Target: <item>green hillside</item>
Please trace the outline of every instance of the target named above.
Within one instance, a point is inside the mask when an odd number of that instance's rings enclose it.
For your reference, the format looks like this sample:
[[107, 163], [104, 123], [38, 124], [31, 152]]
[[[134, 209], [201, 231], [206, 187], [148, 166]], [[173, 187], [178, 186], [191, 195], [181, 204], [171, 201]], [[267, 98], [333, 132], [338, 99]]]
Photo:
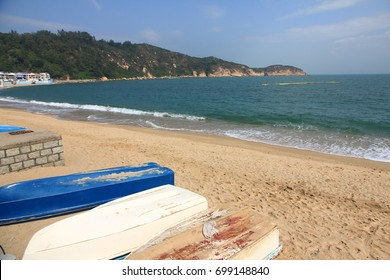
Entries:
[[[247, 66], [226, 61], [213, 57], [199, 58], [193, 57], [146, 44], [134, 44], [128, 41], [121, 43], [112, 41], [98, 40], [86, 32], [67, 32], [62, 30], [55, 34], [48, 31], [40, 31], [33, 33], [19, 34], [13, 31], [9, 33], [0, 33], [0, 71], [15, 72], [49, 72], [54, 79], [93, 79], [106, 77], [110, 79], [140, 77], [160, 77], [169, 76], [173, 77], [186, 76], [230, 76], [267, 75], [269, 67], [252, 69]], [[278, 69], [287, 70], [298, 75], [306, 74], [300, 69], [292, 66], [278, 65]]]

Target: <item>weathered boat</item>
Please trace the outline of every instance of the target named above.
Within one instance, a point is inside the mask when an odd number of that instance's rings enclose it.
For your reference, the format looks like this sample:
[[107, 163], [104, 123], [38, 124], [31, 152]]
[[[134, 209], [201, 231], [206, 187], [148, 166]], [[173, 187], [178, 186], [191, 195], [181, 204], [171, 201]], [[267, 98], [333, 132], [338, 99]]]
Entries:
[[9, 132], [17, 131], [26, 130], [26, 128], [17, 126], [9, 125], [1, 125], [0, 123], [0, 133]]
[[69, 175], [39, 179], [21, 182], [0, 187], [0, 225], [53, 216], [88, 209], [121, 197], [163, 185], [174, 183], [174, 172], [170, 169], [159, 165], [155, 163], [147, 163], [143, 165], [119, 167]]
[[202, 196], [182, 188], [170, 185], [166, 185], [151, 189], [124, 197], [99, 206], [95, 208], [54, 223], [38, 231], [31, 239], [25, 251], [23, 259], [42, 259], [46, 260], [57, 259], [63, 260], [68, 259], [78, 260], [83, 259], [95, 260], [100, 259], [113, 259], [136, 250], [166, 230], [207, 209], [207, 200]]
[[241, 260], [253, 260], [272, 259], [281, 251], [281, 245], [279, 239], [279, 231], [274, 223], [268, 222], [268, 219], [252, 211], [247, 209], [235, 212], [229, 210], [215, 211], [211, 209], [187, 222], [172, 229], [168, 230], [136, 251], [133, 252], [125, 259], [130, 260], [222, 260], [230, 259]]

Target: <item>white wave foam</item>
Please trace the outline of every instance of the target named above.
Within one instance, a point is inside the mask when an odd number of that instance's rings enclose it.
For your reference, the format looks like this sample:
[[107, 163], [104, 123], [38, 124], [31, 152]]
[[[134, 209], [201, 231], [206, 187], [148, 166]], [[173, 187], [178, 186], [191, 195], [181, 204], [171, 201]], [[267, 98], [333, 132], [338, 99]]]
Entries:
[[202, 121], [206, 119], [205, 117], [194, 116], [185, 114], [179, 114], [164, 112], [155, 112], [145, 111], [133, 109], [114, 107], [107, 106], [86, 104], [86, 105], [66, 103], [67, 102], [47, 102], [32, 100], [31, 101], [7, 97], [5, 98], [0, 98], [0, 101], [11, 102], [25, 104], [32, 104], [44, 106], [61, 108], [68, 109], [87, 110], [92, 111], [107, 112], [131, 115], [150, 116], [162, 118], [171, 118], [184, 119], [192, 121]]
[[329, 154], [374, 160], [375, 161], [390, 162], [390, 140], [385, 138], [381, 138], [365, 136], [358, 136], [353, 139], [348, 139], [339, 135], [323, 134], [320, 132], [312, 132], [320, 134], [310, 134], [312, 137], [306, 137], [293, 131], [258, 130], [256, 129], [235, 129], [233, 130], [227, 130], [221, 133], [219, 133], [230, 137], [253, 142], [261, 142], [269, 144], [295, 148], [305, 150], [309, 150]]
[[158, 125], [150, 121], [145, 121], [145, 123], [146, 125], [155, 129], [165, 130], [174, 131], [186, 131], [196, 133], [206, 133], [209, 131], [205, 130], [194, 129], [182, 128], [175, 128], [171, 127], [163, 126]]
[[[93, 105], [79, 105], [75, 104], [20, 100], [12, 98], [0, 98], [0, 101], [12, 102], [24, 104], [35, 104], [47, 107], [51, 106], [69, 109], [76, 109], [107, 112], [111, 112], [125, 114], [150, 116], [159, 117], [160, 121], [141, 120], [140, 125], [145, 125], [157, 129], [176, 131], [190, 131], [196, 133], [207, 133], [227, 136], [247, 141], [260, 142], [276, 145], [320, 152], [322, 153], [368, 159], [376, 161], [390, 162], [390, 139], [370, 136], [356, 136], [346, 137], [346, 135], [321, 131], [319, 128], [303, 125], [282, 124], [269, 127], [244, 128], [240, 126], [233, 128], [233, 124], [216, 123], [214, 120], [206, 124], [195, 122], [190, 125], [181, 123], [180, 119], [192, 120], [204, 120], [204, 118], [195, 117], [186, 115], [172, 114], [157, 112], [148, 112], [123, 108], [118, 108]], [[100, 116], [93, 113], [86, 118], [92, 121], [104, 121], [105, 117], [100, 118]], [[161, 118], [172, 118], [172, 121], [166, 120]], [[118, 119], [113, 122], [118, 124]], [[175, 121], [173, 118], [179, 119], [179, 121]], [[162, 122], [171, 124], [159, 124]]]
[[271, 83], [265, 83], [261, 85], [264, 86], [281, 86], [298, 85], [303, 85], [320, 84], [336, 84], [340, 82], [334, 81], [319, 82], [309, 81], [305, 81], [303, 82], [289, 82]]
[[171, 128], [160, 126], [150, 121], [147, 121], [144, 123], [151, 127], [155, 129], [171, 130], [174, 131], [182, 131], [185, 129], [177, 128]]
[[302, 124], [295, 124], [290, 122], [286, 122], [284, 123], [277, 123], [273, 125], [274, 127], [281, 128], [290, 128], [298, 130], [302, 130], [302, 131], [306, 130], [311, 131], [319, 131], [319, 130], [316, 126], [308, 124], [300, 123]]

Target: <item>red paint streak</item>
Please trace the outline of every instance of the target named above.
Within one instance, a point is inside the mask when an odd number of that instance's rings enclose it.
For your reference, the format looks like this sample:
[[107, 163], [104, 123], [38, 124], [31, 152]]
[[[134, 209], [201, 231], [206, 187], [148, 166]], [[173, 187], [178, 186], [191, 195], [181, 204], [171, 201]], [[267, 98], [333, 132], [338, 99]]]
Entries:
[[190, 260], [188, 259], [196, 260], [200, 258], [194, 254], [197, 252], [202, 251], [210, 248], [212, 244], [211, 245], [211, 240], [206, 239], [208, 240], [203, 240], [200, 242], [188, 245], [178, 249], [175, 249], [171, 252], [162, 254], [156, 258], [159, 260], [169, 259], [178, 260]]
[[250, 241], [250, 236], [255, 232], [251, 231], [246, 232], [243, 236], [238, 239], [239, 240], [234, 241], [234, 245], [235, 244], [241, 249], [247, 246]]
[[[249, 230], [251, 224], [250, 220], [246, 218], [241, 216], [236, 217], [229, 217], [224, 220], [219, 226], [220, 232], [216, 234], [210, 239], [204, 239], [196, 243], [190, 244], [178, 249], [174, 249], [170, 252], [159, 255], [157, 259], [161, 260], [165, 259], [180, 260], [194, 260], [199, 259], [198, 253], [207, 250], [214, 249], [216, 242], [220, 241], [231, 242], [225, 246], [228, 251], [234, 245], [241, 249], [248, 245], [251, 240], [250, 239], [251, 235], [255, 232]], [[224, 258], [224, 254], [220, 250], [214, 253], [214, 256]], [[237, 240], [233, 240], [238, 237], [240, 237]]]
[[243, 219], [241, 218], [243, 217], [237, 216], [239, 217], [230, 217], [226, 218], [224, 222], [223, 221], [223, 225], [229, 225], [236, 224]]
[[239, 235], [248, 230], [248, 226], [244, 224], [238, 224], [240, 225], [236, 225], [230, 226], [224, 230], [218, 233], [213, 236], [213, 239], [218, 241], [221, 240], [227, 240], [235, 237]]

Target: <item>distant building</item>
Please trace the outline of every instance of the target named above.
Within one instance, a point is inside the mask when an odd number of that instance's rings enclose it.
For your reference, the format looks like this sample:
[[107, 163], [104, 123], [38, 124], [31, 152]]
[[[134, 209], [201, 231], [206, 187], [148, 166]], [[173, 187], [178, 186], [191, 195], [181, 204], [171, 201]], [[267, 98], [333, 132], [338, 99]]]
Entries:
[[13, 85], [11, 84], [18, 85], [40, 84], [50, 84], [54, 81], [51, 78], [49, 73], [21, 73], [23, 72], [18, 73], [6, 72], [0, 71], [0, 86]]

